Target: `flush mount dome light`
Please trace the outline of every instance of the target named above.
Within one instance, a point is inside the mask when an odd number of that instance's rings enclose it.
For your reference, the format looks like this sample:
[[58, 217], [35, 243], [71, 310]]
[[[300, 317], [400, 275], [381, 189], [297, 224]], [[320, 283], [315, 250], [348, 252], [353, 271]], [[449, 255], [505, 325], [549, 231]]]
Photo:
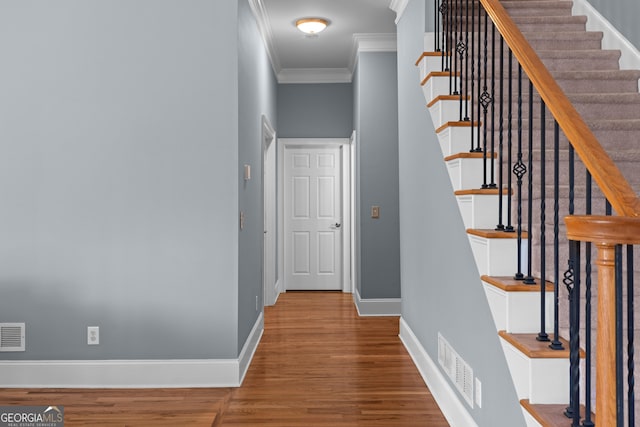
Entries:
[[324, 19], [320, 18], [304, 18], [296, 21], [296, 27], [301, 31], [306, 34], [314, 35], [319, 33], [325, 29], [328, 25], [328, 21]]

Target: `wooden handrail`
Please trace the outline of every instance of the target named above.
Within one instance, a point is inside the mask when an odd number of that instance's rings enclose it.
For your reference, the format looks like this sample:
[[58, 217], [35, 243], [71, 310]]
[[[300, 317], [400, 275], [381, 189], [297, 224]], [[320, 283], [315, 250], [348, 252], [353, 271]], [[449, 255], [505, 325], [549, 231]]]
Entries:
[[591, 131], [557, 83], [498, 0], [479, 0], [532, 83], [590, 173], [619, 216], [640, 217], [640, 200], [632, 188]]

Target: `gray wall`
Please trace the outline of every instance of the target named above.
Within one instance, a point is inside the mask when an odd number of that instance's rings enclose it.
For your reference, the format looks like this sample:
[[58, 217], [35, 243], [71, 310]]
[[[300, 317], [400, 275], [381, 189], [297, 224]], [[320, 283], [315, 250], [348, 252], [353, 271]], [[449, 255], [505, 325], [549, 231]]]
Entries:
[[277, 101], [278, 118], [277, 129], [279, 138], [348, 138], [353, 130], [353, 95], [351, 83], [337, 83], [333, 84], [278, 84]]
[[[245, 214], [245, 226], [239, 233], [239, 278], [238, 301], [238, 352], [242, 348], [263, 306], [262, 268], [263, 260], [263, 238], [262, 163], [262, 116], [265, 115], [274, 127], [276, 122], [276, 92], [277, 88], [275, 76], [247, 0], [238, 1], [239, 13], [239, 118], [238, 170], [237, 179], [240, 190], [239, 197], [239, 210]], [[252, 178], [248, 181], [244, 180], [244, 164], [250, 165]], [[255, 298], [258, 297], [258, 310], [256, 310]]]
[[411, 0], [398, 26], [399, 128], [401, 273], [402, 281], [402, 315], [432, 359], [438, 363], [437, 336], [440, 331], [462, 358], [468, 362], [482, 383], [483, 406], [469, 410], [479, 426], [484, 427], [525, 425], [522, 414], [469, 245], [464, 226], [459, 213], [442, 156], [420, 87], [418, 71], [414, 64], [423, 49], [425, 0]]
[[[357, 139], [357, 193], [358, 197], [357, 250], [357, 257], [359, 268], [357, 287], [363, 299], [389, 298], [400, 298], [400, 266], [398, 188], [398, 111], [397, 62], [395, 53], [384, 52], [382, 53], [360, 53], [354, 77], [354, 117]], [[380, 219], [371, 218], [371, 206], [380, 206]]]
[[640, 49], [640, 27], [638, 24], [638, 19], [640, 16], [640, 3], [636, 0], [618, 0], [614, 1], [608, 0], [587, 0], [597, 10], [633, 44], [636, 48]]
[[[2, 359], [47, 359], [230, 358], [237, 357], [238, 201], [238, 165], [238, 50], [237, 35], [237, 1], [112, 0], [108, 1], [64, 0], [48, 2], [26, 0], [0, 3], [0, 160], [0, 322], [26, 322], [26, 353], [0, 353]], [[86, 326], [101, 326], [101, 345], [86, 345]]]

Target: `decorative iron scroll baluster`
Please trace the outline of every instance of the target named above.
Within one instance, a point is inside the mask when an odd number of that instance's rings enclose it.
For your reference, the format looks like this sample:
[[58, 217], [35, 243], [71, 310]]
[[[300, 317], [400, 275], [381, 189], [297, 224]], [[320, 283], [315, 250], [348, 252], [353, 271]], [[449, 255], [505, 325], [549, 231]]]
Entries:
[[480, 108], [482, 104], [481, 95], [482, 69], [482, 61], [481, 32], [482, 28], [481, 19], [483, 8], [481, 2], [478, 5], [478, 12], [477, 16], [478, 22], [478, 29], [477, 38], [478, 42], [477, 51], [477, 62], [478, 66], [477, 71], [477, 98], [478, 102], [477, 111], [478, 122], [475, 130], [476, 132], [476, 145], [475, 152], [483, 152], [481, 136], [481, 126], [485, 127], [486, 123], [481, 123], [481, 113]]
[[541, 140], [540, 149], [541, 153], [540, 164], [540, 180], [541, 178], [540, 189], [541, 193], [540, 196], [541, 200], [540, 205], [540, 269], [541, 273], [540, 282], [540, 331], [536, 339], [539, 341], [550, 341], [546, 329], [546, 235], [546, 177], [546, 122], [546, 105], [541, 98], [540, 120], [541, 132]]
[[[528, 127], [528, 166], [527, 170], [528, 174], [528, 190], [527, 213], [527, 231], [531, 233], [533, 229], [533, 84], [530, 80], [528, 96], [529, 94]], [[535, 281], [532, 275], [532, 237], [530, 233], [528, 240], [527, 238], [527, 274], [524, 280], [523, 284], [535, 284]]]
[[[464, 68], [464, 58], [466, 50], [466, 45], [463, 39], [464, 34], [463, 27], [464, 22], [463, 15], [462, 5], [461, 4], [458, 12], [459, 30], [459, 35], [458, 42], [456, 45], [456, 51], [459, 56], [460, 77], [458, 78], [458, 82], [459, 88], [456, 93], [459, 94], [459, 120], [462, 121], [463, 119], [463, 103], [464, 99], [463, 86], [463, 81], [466, 80], [466, 71]], [[462, 0], [458, 1], [462, 3]]]
[[635, 386], [634, 373], [634, 332], [635, 328], [634, 321], [634, 264], [633, 260], [634, 256], [634, 250], [633, 245], [628, 245], [627, 248], [627, 372], [627, 382], [628, 390], [627, 394], [628, 408], [628, 425], [631, 426], [635, 425], [635, 394], [634, 390]]
[[554, 183], [554, 232], [553, 230], [554, 240], [553, 244], [554, 250], [553, 258], [554, 260], [554, 288], [553, 299], [554, 321], [554, 326], [553, 339], [549, 347], [555, 350], [564, 350], [564, 347], [559, 339], [559, 273], [560, 269], [559, 262], [559, 177], [559, 126], [558, 122], [554, 120]]
[[[488, 121], [487, 119], [488, 107], [493, 104], [493, 95], [488, 93], [487, 81], [488, 77], [488, 16], [485, 12], [484, 17], [484, 56], [483, 85], [482, 92], [479, 97], [479, 101], [483, 109], [483, 123], [482, 127], [483, 131], [482, 139], [483, 155], [483, 181], [482, 188], [495, 188], [495, 184], [490, 184], [487, 180], [487, 176], [488, 172], [487, 168], [488, 164], [488, 144], [487, 137]], [[491, 176], [491, 183], [493, 179]], [[493, 162], [493, 157], [491, 161]]]
[[518, 195], [516, 208], [517, 210], [517, 271], [514, 277], [517, 280], [524, 280], [524, 275], [522, 272], [522, 192], [522, 179], [527, 170], [526, 166], [522, 160], [523, 157], [522, 146], [522, 67], [518, 63], [518, 94], [517, 103], [518, 107], [517, 114], [517, 161], [513, 168], [513, 172], [517, 179], [516, 184], [518, 188]]
[[615, 341], [616, 341], [616, 404], [617, 426], [624, 427], [624, 394], [623, 351], [623, 261], [623, 254], [622, 245], [616, 245], [615, 250], [615, 277], [616, 311], [615, 327], [616, 333]]
[[579, 345], [580, 321], [580, 242], [576, 241], [569, 241], [570, 256], [568, 269], [565, 273], [563, 282], [569, 292], [570, 312], [570, 403], [565, 412], [565, 416], [572, 419], [571, 427], [580, 427], [580, 413], [579, 409], [580, 401], [580, 387], [579, 383], [580, 377], [580, 353]]
[[439, 10], [442, 17], [442, 71], [449, 71], [448, 60], [447, 58], [448, 56], [449, 47], [448, 42], [448, 0], [442, 0]]
[[499, 98], [499, 114], [498, 163], [498, 187], [500, 191], [498, 199], [498, 223], [495, 229], [502, 232], [505, 228], [503, 221], [503, 199], [502, 192], [504, 185], [503, 177], [504, 163], [504, 106], [504, 53], [504, 39], [500, 35], [499, 72], [499, 89], [500, 93]]

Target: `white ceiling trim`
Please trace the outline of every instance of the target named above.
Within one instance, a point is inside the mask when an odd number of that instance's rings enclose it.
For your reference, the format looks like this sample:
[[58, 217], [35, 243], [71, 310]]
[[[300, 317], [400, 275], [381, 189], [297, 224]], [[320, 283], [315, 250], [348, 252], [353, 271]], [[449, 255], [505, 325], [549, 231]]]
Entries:
[[291, 69], [282, 69], [277, 75], [278, 83], [285, 84], [299, 84], [322, 83], [350, 83], [352, 79], [352, 71], [346, 68], [313, 68], [307, 69], [303, 68], [297, 69], [289, 68]]
[[281, 72], [282, 68], [279, 62], [277, 53], [272, 41], [273, 39], [269, 17], [263, 2], [263, 0], [248, 0], [252, 11], [257, 22], [258, 28], [263, 41], [274, 72], [277, 76]]
[[349, 63], [349, 69], [353, 72], [358, 60], [358, 54], [362, 52], [397, 52], [397, 35], [393, 33], [386, 34], [370, 33], [355, 33], [353, 37], [352, 51]]
[[400, 20], [401, 19], [408, 4], [409, 0], [391, 0], [391, 2], [389, 8], [395, 12], [396, 12], [396, 16], [395, 23], [397, 24]]

